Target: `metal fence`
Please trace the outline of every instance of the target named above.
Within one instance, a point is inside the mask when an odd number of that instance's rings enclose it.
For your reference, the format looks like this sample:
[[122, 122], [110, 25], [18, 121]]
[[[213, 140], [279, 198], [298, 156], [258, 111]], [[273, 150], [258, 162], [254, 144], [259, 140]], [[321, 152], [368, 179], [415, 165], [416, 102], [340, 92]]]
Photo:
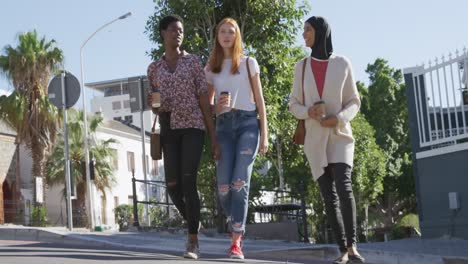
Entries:
[[[304, 187], [302, 182], [299, 187], [299, 192], [293, 192], [282, 190], [277, 190], [257, 189], [261, 194], [273, 194], [273, 200], [266, 202], [260, 198], [254, 201], [256, 205], [248, 209], [253, 217], [248, 217], [248, 223], [262, 223], [288, 221], [297, 223], [298, 232], [302, 241], [309, 242], [309, 235], [306, 218], [307, 219]], [[150, 180], [140, 180], [135, 178], [133, 173], [132, 179], [133, 201], [133, 225], [139, 228], [138, 204], [147, 204], [151, 206], [155, 209], [155, 207], [164, 208], [166, 217], [175, 217], [172, 212], [175, 207], [170, 199], [166, 190], [166, 184], [164, 181]], [[226, 232], [226, 221], [224, 216], [216, 194], [216, 186], [198, 184], [198, 188], [210, 188], [213, 195], [208, 197], [200, 196], [201, 208], [201, 220], [203, 228], [217, 228], [218, 232]], [[138, 200], [137, 193], [137, 183], [150, 185], [159, 198], [155, 200], [149, 201]]]
[[[140, 225], [140, 221], [137, 210], [138, 206], [138, 203], [142, 204], [146, 204], [150, 205], [150, 210], [156, 207], [163, 208], [165, 211], [165, 216], [168, 217], [174, 216], [172, 212], [175, 207], [170, 199], [167, 191], [166, 190], [166, 185], [165, 181], [155, 180], [142, 180], [136, 179], [133, 174], [132, 180], [134, 220], [133, 225], [138, 227]], [[216, 208], [217, 202], [212, 200], [214, 198], [200, 196], [201, 210], [201, 215], [208, 215], [208, 217], [202, 217], [201, 221], [203, 226], [208, 228], [215, 227], [219, 209]], [[155, 193], [157, 198], [150, 201], [138, 200], [136, 189], [136, 183], [150, 185], [152, 190], [154, 195]], [[208, 188], [212, 189], [214, 194], [214, 186], [199, 184], [198, 185], [199, 188]]]
[[[253, 202], [258, 204], [249, 209], [254, 212], [254, 217], [251, 221], [251, 223], [290, 222], [295, 222], [297, 225], [297, 231], [301, 240], [304, 242], [309, 242], [309, 231], [307, 223], [307, 209], [311, 209], [310, 206], [307, 206], [305, 200], [305, 187], [303, 182], [300, 182], [296, 192], [278, 189], [274, 190], [264, 189], [258, 189], [262, 195]], [[272, 200], [265, 202], [262, 198], [267, 195], [272, 196]]]
[[414, 103], [416, 109], [417, 125], [419, 136], [419, 147], [423, 148], [427, 147], [432, 148], [437, 148], [457, 144], [468, 138], [468, 92], [467, 88], [468, 84], [468, 55], [465, 47], [461, 53], [457, 50], [453, 56], [451, 53], [447, 57], [443, 56], [428, 62], [428, 64], [405, 69], [403, 73], [412, 75], [412, 82], [415, 96]]

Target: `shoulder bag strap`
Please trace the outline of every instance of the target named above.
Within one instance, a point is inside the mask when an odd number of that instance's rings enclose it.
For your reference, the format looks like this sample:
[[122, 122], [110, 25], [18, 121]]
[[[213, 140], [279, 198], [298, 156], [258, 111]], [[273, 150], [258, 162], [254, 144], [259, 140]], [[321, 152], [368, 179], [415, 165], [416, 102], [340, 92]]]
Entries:
[[251, 57], [247, 57], [246, 62], [247, 71], [248, 75], [248, 78], [252, 92], [254, 99], [255, 105], [256, 103], [254, 90], [253, 92], [253, 86], [251, 78], [250, 68], [249, 63], [249, 58]]
[[158, 113], [157, 115], [156, 113], [155, 118], [153, 122], [152, 129], [151, 131], [154, 133], [155, 131], [155, 126], [158, 119]]

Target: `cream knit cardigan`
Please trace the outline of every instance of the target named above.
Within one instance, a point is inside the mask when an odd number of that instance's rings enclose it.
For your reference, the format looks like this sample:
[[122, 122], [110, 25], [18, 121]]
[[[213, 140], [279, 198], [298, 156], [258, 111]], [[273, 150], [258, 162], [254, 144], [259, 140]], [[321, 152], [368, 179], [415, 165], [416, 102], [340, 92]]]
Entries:
[[360, 106], [360, 100], [353, 74], [352, 67], [348, 59], [339, 55], [334, 54], [330, 56], [323, 89], [322, 98], [325, 102], [327, 114], [335, 114], [338, 120], [338, 125], [334, 128], [326, 128], [321, 126], [319, 122], [313, 119], [308, 116], [308, 108], [312, 106], [315, 102], [320, 100], [310, 63], [311, 57], [305, 58], [306, 64], [304, 79], [304, 93], [305, 103], [302, 102], [302, 73], [304, 60], [299, 61], [295, 67], [294, 80], [292, 92], [290, 97], [289, 108], [292, 114], [298, 119], [305, 119], [306, 133], [304, 147], [304, 151], [311, 167], [312, 175], [315, 181], [324, 174], [324, 168], [331, 163], [346, 163], [352, 167], [354, 154], [354, 141], [350, 121], [355, 117], [359, 110]]

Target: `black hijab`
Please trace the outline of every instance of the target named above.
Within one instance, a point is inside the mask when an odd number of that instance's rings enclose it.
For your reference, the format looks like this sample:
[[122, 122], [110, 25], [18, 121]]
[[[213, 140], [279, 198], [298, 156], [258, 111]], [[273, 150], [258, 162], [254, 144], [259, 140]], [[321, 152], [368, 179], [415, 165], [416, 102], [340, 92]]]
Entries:
[[309, 17], [306, 22], [310, 24], [314, 28], [315, 32], [315, 39], [314, 43], [312, 47], [312, 51], [311, 56], [315, 58], [323, 60], [327, 60], [331, 55], [333, 51], [331, 36], [331, 30], [329, 25], [325, 18], [317, 16]]

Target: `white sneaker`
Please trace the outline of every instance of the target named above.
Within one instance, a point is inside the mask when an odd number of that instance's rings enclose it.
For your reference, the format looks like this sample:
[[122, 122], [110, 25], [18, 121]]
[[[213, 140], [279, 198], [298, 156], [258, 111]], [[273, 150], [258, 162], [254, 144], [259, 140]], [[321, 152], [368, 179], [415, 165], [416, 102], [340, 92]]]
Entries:
[[184, 253], [184, 258], [193, 259], [198, 259], [199, 257], [199, 249], [198, 242], [196, 241], [192, 241], [188, 240], [186, 243], [186, 250]]

